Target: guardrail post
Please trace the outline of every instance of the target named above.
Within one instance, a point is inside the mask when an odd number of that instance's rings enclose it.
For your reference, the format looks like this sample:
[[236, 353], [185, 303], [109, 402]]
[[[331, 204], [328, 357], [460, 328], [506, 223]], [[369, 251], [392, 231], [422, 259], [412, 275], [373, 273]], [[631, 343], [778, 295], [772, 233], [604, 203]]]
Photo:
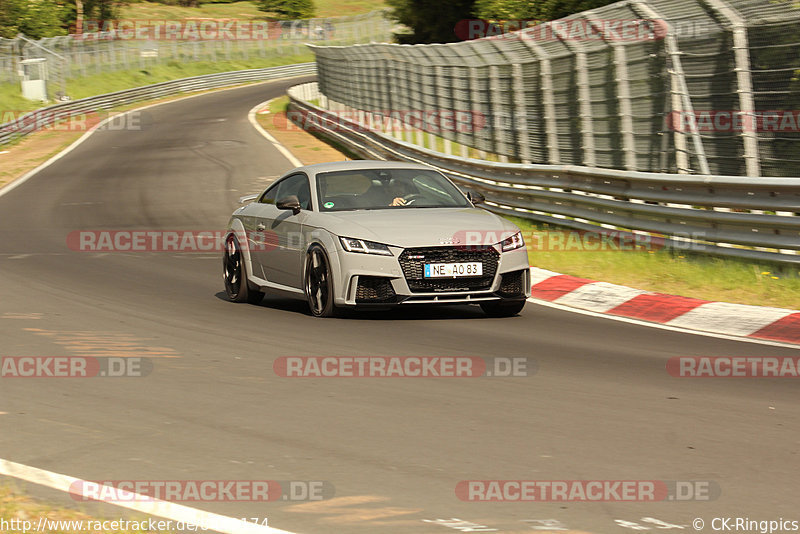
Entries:
[[742, 132], [746, 174], [750, 176], [761, 176], [758, 140], [756, 131], [755, 108], [751, 75], [750, 71], [749, 46], [746, 25], [741, 14], [724, 0], [705, 0], [710, 7], [732, 25], [733, 34], [735, 69], [737, 77], [739, 104], [740, 109], [738, 113], [744, 117]]

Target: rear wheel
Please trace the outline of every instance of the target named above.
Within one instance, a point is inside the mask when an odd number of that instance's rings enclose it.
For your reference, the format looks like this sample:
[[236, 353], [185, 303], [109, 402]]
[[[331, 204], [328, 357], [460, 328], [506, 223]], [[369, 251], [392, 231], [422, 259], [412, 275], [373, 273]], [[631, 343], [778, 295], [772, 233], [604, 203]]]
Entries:
[[334, 302], [332, 275], [328, 259], [322, 247], [314, 244], [307, 253], [306, 261], [304, 287], [306, 297], [312, 315], [319, 317], [333, 317], [337, 312]]
[[229, 299], [234, 302], [247, 302], [253, 304], [259, 303], [264, 298], [264, 293], [256, 290], [250, 289], [248, 284], [244, 259], [238, 240], [235, 235], [231, 234], [226, 240], [225, 249], [223, 256], [223, 275], [226, 293]]
[[525, 300], [515, 301], [504, 301], [490, 301], [481, 303], [480, 305], [486, 315], [490, 317], [508, 317], [516, 315], [524, 308], [526, 302]]

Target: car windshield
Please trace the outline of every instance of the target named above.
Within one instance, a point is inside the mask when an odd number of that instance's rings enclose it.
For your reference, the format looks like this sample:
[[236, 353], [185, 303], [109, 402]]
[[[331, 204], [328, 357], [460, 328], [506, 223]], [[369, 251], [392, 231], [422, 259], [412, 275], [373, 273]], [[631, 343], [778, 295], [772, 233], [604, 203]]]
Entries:
[[360, 169], [355, 170], [321, 173], [316, 176], [318, 197], [320, 210], [324, 212], [334, 211], [454, 207], [466, 207], [470, 205], [462, 193], [448, 180], [438, 172], [424, 169]]

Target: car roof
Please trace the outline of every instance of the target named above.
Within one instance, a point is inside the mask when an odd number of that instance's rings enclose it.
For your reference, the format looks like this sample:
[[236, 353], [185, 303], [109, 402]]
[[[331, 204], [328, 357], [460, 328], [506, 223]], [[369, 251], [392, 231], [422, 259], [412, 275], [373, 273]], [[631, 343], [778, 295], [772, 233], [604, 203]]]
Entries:
[[340, 161], [316, 164], [300, 167], [292, 172], [301, 171], [311, 175], [327, 172], [353, 170], [376, 169], [424, 169], [431, 170], [431, 167], [420, 164], [405, 162], [374, 160], [351, 160], [347, 161]]

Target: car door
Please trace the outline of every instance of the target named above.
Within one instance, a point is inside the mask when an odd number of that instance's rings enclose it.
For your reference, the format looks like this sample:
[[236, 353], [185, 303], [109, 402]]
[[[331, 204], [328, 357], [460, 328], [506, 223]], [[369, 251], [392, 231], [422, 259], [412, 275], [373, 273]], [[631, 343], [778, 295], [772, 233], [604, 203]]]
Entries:
[[[255, 225], [255, 237], [261, 241], [254, 243], [255, 247], [253, 253], [261, 267], [267, 280], [274, 283], [298, 289], [302, 287], [302, 267], [306, 244], [303, 235], [303, 224], [309, 214], [311, 207], [310, 188], [308, 178], [304, 173], [298, 173], [283, 178], [266, 192], [271, 195], [266, 195], [260, 211], [256, 216]], [[292, 210], [279, 210], [276, 205], [279, 201], [295, 195], [301, 203], [301, 211], [295, 215]]]
[[271, 186], [253, 203], [247, 206], [248, 216], [245, 222], [245, 228], [254, 275], [260, 278], [269, 280], [265, 273], [262, 261], [264, 257], [260, 252], [271, 250], [277, 246], [277, 239], [275, 235], [265, 230], [265, 221], [276, 218], [279, 214], [275, 204], [275, 199], [277, 194], [278, 184], [277, 182]]

